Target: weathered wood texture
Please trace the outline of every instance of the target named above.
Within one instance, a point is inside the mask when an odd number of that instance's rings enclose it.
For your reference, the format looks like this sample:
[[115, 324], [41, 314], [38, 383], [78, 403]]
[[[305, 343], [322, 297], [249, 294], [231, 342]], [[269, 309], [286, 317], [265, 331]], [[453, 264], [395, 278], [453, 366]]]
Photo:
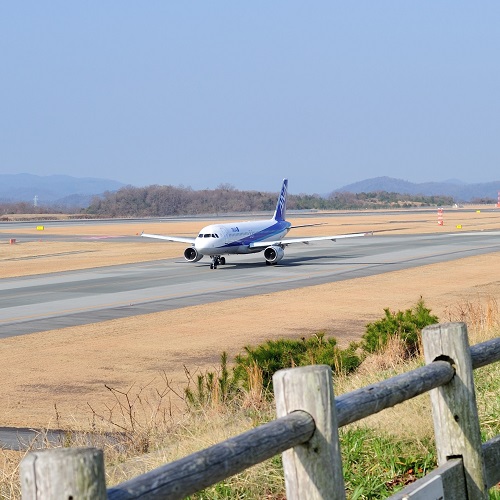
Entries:
[[338, 418], [339, 427], [343, 426], [374, 414], [426, 392], [450, 381], [454, 375], [454, 370], [447, 361], [437, 361], [431, 365], [422, 367], [414, 370], [362, 388], [337, 397], [335, 401]]
[[462, 323], [449, 323], [425, 327], [422, 333], [425, 361], [430, 364], [437, 360], [448, 360], [455, 369], [455, 375], [449, 383], [430, 391], [431, 402], [438, 459], [438, 463], [442, 465], [449, 459], [453, 457], [461, 457], [463, 461], [466, 481], [467, 498], [471, 500], [488, 498], [481, 442], [479, 422], [473, 377], [472, 362], [468, 342], [466, 325]]
[[273, 383], [278, 417], [303, 409], [313, 417], [316, 429], [311, 439], [305, 444], [286, 450], [283, 454], [283, 463], [287, 496], [288, 500], [317, 499], [345, 500], [345, 492], [333, 388], [332, 371], [328, 365], [313, 365], [304, 367], [277, 371], [273, 377]]
[[[422, 394], [449, 382], [456, 372], [448, 361], [436, 361], [431, 364], [391, 378], [336, 397], [336, 407], [339, 427], [349, 424]], [[477, 345], [470, 348], [473, 369], [479, 368], [500, 360], [500, 337]]]
[[165, 465], [147, 473], [108, 489], [108, 500], [141, 499], [180, 499], [244, 470], [292, 447], [309, 441], [315, 430], [314, 420], [308, 413], [297, 411], [233, 438], [169, 464]]
[[486, 481], [488, 488], [491, 488], [500, 482], [500, 436], [496, 436], [496, 437], [488, 441], [482, 445], [483, 454], [486, 472]]
[[59, 448], [32, 452], [23, 459], [20, 466], [21, 487], [23, 500], [52, 500], [59, 499], [106, 500], [105, 476], [103, 454], [102, 450], [94, 448]]

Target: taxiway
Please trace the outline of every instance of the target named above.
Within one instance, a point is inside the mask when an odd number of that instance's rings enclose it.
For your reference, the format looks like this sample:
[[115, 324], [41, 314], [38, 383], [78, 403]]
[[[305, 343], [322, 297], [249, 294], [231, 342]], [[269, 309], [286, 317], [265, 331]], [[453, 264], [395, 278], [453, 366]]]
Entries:
[[209, 258], [194, 264], [186, 262], [181, 258], [14, 278], [0, 279], [0, 338], [44, 331], [208, 303], [379, 274], [429, 264], [500, 251], [500, 231], [480, 231], [482, 232], [409, 235], [386, 235], [318, 243], [313, 245], [292, 245], [286, 249], [285, 258], [276, 266], [266, 266], [261, 254], [229, 257], [227, 264], [215, 270], [209, 270]]

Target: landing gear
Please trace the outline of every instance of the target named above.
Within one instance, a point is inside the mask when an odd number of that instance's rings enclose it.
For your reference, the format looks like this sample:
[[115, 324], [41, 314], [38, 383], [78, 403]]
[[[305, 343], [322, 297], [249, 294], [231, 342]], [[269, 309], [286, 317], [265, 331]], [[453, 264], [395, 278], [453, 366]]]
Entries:
[[217, 266], [220, 265], [224, 265], [226, 262], [225, 257], [215, 255], [213, 256], [212, 257], [212, 262], [210, 266], [210, 269], [217, 269]]

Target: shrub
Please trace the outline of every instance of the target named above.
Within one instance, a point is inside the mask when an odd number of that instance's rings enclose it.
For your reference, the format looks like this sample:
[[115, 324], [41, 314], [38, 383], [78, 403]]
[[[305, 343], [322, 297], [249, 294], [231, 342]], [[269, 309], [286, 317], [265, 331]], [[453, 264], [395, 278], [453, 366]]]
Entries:
[[384, 309], [385, 317], [372, 323], [367, 324], [366, 328], [366, 332], [363, 336], [362, 348], [368, 353], [381, 352], [385, 347], [390, 337], [398, 336], [406, 345], [406, 353], [410, 356], [420, 352], [420, 345], [421, 331], [424, 327], [433, 324], [438, 323], [438, 317], [430, 314], [431, 310], [426, 307], [421, 296], [416, 305], [412, 308], [405, 311], [391, 312], [388, 308]]
[[228, 366], [227, 368], [228, 359], [227, 352], [222, 352], [220, 365], [215, 372], [209, 371], [197, 375], [196, 380], [186, 368], [186, 375], [188, 379], [188, 384], [185, 390], [185, 399], [188, 407], [194, 409], [209, 406], [215, 407], [224, 404], [228, 404], [230, 400], [234, 398], [238, 391], [229, 376]]
[[248, 385], [247, 376], [249, 369], [253, 364], [262, 370], [262, 379], [264, 388], [271, 389], [272, 381], [272, 374], [281, 369], [314, 364], [325, 364], [330, 366], [335, 373], [350, 373], [358, 367], [361, 361], [356, 352], [358, 347], [357, 343], [352, 343], [347, 349], [343, 350], [337, 347], [337, 342], [335, 338], [326, 338], [324, 332], [320, 332], [307, 339], [303, 338], [299, 340], [290, 339], [270, 340], [256, 347], [245, 347], [245, 353], [236, 356], [235, 379], [240, 381], [246, 389]]

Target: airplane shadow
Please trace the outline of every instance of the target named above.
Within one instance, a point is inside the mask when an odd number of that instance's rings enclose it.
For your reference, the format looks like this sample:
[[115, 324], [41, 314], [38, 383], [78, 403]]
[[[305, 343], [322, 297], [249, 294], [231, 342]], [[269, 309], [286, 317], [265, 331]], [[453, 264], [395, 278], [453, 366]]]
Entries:
[[334, 256], [300, 256], [294, 257], [286, 256], [277, 266], [283, 267], [288, 266], [288, 267], [308, 265], [308, 264], [315, 265], [319, 265], [326, 266], [347, 264], [344, 260], [348, 259], [352, 259], [362, 257], [362, 254], [355, 254], [341, 255], [337, 254]]
[[[352, 265], [352, 263], [342, 262], [342, 260], [357, 258], [362, 257], [362, 254], [357, 254], [341, 255], [337, 254], [334, 256], [299, 256], [295, 257], [291, 256], [287, 256], [279, 263], [273, 266], [266, 266], [265, 261], [263, 260], [252, 262], [238, 262], [236, 258], [233, 260], [226, 260], [226, 264], [218, 266], [217, 270], [226, 268], [229, 269], [237, 268], [242, 269], [253, 269], [257, 267], [274, 267], [278, 268], [285, 267], [294, 267], [312, 265], [319, 266], [346, 265]], [[209, 261], [203, 263], [201, 262], [197, 264], [197, 267], [209, 267], [210, 263]], [[357, 264], [374, 264], [372, 263], [361, 263], [357, 262]]]

